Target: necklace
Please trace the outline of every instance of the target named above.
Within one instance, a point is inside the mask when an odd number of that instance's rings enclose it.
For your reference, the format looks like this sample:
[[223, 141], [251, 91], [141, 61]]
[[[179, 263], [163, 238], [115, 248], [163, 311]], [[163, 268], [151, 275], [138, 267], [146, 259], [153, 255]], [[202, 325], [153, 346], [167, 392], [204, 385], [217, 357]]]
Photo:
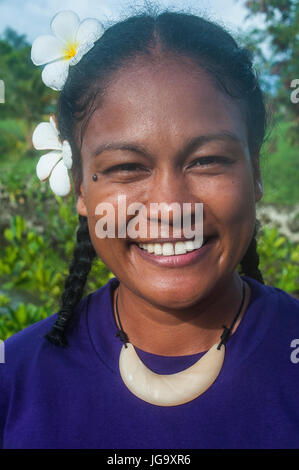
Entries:
[[120, 374], [124, 383], [131, 392], [139, 398], [151, 404], [161, 406], [175, 406], [189, 402], [196, 398], [206, 391], [213, 383], [219, 374], [223, 364], [225, 353], [225, 345], [238, 318], [242, 309], [245, 298], [245, 284], [243, 280], [242, 287], [242, 300], [238, 311], [230, 327], [222, 326], [224, 330], [220, 338], [219, 344], [215, 344], [194, 364], [185, 370], [174, 374], [160, 375], [148, 369], [138, 356], [133, 345], [129, 341], [127, 334], [124, 331], [121, 324], [118, 308], [118, 291], [116, 297], [116, 311], [118, 322], [120, 327], [116, 336], [124, 343], [120, 352], [119, 363]]

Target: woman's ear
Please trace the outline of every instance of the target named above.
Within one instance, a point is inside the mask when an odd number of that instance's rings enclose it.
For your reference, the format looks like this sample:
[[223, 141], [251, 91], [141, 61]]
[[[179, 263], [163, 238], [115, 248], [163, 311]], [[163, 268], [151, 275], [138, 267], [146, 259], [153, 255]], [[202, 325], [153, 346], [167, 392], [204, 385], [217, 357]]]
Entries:
[[259, 180], [255, 182], [255, 201], [258, 202], [262, 198], [264, 193], [263, 189], [263, 185], [261, 180]]
[[87, 217], [87, 209], [85, 203], [85, 197], [84, 193], [83, 184], [81, 183], [79, 192], [78, 193], [76, 203], [77, 212], [81, 215]]
[[262, 198], [264, 193], [263, 188], [263, 186], [261, 174], [259, 162], [259, 155], [256, 155], [253, 159], [254, 180], [255, 192], [255, 201], [258, 202]]

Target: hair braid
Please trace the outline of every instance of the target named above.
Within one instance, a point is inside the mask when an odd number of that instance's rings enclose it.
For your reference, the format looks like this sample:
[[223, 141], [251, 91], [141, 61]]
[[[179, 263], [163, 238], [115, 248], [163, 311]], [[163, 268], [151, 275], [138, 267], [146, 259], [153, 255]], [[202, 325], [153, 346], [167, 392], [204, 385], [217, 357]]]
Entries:
[[73, 259], [69, 269], [69, 274], [65, 282], [64, 291], [62, 295], [62, 305], [57, 318], [51, 330], [45, 337], [52, 343], [59, 346], [66, 346], [68, 345], [65, 334], [67, 326], [72, 316], [74, 309], [82, 297], [85, 284], [92, 265], [93, 259], [95, 258], [96, 254], [91, 241], [86, 217], [79, 215], [79, 220], [80, 224], [77, 233], [77, 242], [74, 249]]
[[258, 229], [260, 225], [259, 221], [256, 218], [256, 222], [252, 239], [246, 252], [240, 263], [241, 265], [241, 274], [251, 277], [264, 284], [263, 277], [259, 269], [259, 256], [257, 250], [257, 244], [256, 237]]

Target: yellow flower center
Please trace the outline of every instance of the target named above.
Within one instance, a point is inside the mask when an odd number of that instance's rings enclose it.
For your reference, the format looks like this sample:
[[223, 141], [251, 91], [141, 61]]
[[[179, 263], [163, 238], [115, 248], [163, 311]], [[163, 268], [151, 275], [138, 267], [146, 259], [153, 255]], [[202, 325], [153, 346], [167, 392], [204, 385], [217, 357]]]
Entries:
[[67, 60], [69, 60], [71, 59], [76, 55], [78, 47], [78, 44], [76, 43], [70, 43], [67, 48], [63, 50], [64, 54], [64, 58]]

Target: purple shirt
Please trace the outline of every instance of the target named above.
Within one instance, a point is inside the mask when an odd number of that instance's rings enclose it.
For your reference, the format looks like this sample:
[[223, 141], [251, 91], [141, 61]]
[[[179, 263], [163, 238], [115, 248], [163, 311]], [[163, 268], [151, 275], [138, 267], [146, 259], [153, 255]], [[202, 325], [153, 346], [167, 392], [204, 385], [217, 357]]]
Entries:
[[[251, 299], [240, 325], [227, 342], [224, 364], [218, 377], [208, 390], [191, 402], [173, 407], [160, 407], [144, 402], [129, 391], [122, 381], [118, 367], [118, 361], [122, 344], [116, 336], [117, 329], [113, 315], [111, 294], [119, 282], [115, 277], [103, 287], [83, 299], [77, 308], [69, 330], [69, 348], [62, 349], [50, 344], [44, 337], [57, 317], [57, 313], [14, 335], [5, 342], [5, 363], [0, 365], [0, 448], [63, 448], [144, 449], [249, 448], [299, 448], [299, 301], [280, 289], [263, 285], [249, 277], [241, 276], [250, 284], [252, 291]], [[188, 356], [168, 357], [148, 353], [136, 348], [138, 355], [150, 369], [161, 374], [178, 372], [192, 365], [203, 353]]]

